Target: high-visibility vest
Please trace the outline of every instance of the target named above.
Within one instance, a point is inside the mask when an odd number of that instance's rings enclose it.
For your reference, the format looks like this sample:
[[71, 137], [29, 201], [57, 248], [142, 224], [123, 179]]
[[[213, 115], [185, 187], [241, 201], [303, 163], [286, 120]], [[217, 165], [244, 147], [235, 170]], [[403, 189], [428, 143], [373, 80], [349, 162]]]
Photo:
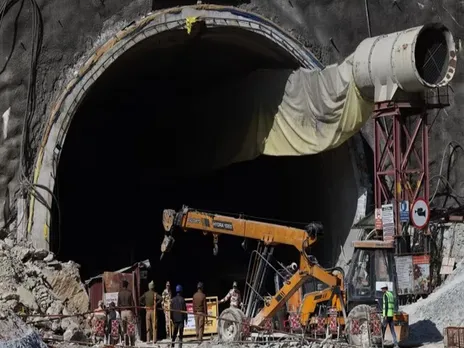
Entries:
[[[386, 317], [393, 317], [394, 313], [394, 297], [392, 293], [393, 292], [387, 291], [384, 293], [383, 300], [383, 316]], [[385, 303], [387, 303], [387, 312], [385, 309]]]

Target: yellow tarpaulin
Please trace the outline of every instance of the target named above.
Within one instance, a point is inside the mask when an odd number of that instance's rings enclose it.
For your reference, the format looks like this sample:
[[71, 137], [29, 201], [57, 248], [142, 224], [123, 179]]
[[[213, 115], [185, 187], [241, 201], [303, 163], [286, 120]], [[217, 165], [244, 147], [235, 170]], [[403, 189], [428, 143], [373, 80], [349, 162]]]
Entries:
[[[192, 115], [182, 124], [181, 137], [191, 145], [185, 159], [181, 163], [192, 168], [206, 166], [220, 167], [236, 162], [250, 160], [262, 154], [277, 156], [291, 156], [316, 154], [339, 146], [356, 133], [370, 117], [373, 109], [373, 103], [363, 99], [353, 81], [352, 72], [352, 59], [350, 55], [342, 64], [329, 66], [321, 71], [310, 71], [305, 69], [291, 70], [259, 70], [232, 84], [228, 81], [217, 85], [205, 95], [205, 100], [192, 99], [187, 105]], [[201, 157], [192, 156], [192, 152], [203, 153]]]

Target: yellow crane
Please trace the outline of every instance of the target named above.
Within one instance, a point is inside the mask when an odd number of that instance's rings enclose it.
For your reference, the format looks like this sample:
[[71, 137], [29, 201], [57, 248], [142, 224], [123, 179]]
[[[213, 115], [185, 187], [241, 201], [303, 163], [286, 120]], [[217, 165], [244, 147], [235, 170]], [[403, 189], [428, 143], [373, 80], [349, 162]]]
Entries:
[[[355, 284], [363, 264], [361, 258], [369, 256], [369, 264], [374, 266], [385, 261], [386, 272], [382, 279], [383, 283], [393, 280], [396, 285], [396, 277], [392, 265], [394, 248], [392, 243], [377, 241], [359, 241], [354, 243], [355, 250], [348, 276], [350, 280], [346, 285], [343, 270], [338, 268], [326, 269], [319, 265], [314, 257], [308, 254], [309, 249], [317, 240], [317, 236], [322, 230], [322, 224], [312, 222], [305, 229], [301, 229], [248, 219], [238, 218], [195, 210], [184, 206], [181, 210], [177, 211], [169, 209], [163, 211], [163, 226], [166, 233], [161, 247], [162, 255], [170, 250], [174, 242], [173, 235], [177, 229], [186, 232], [195, 230], [213, 234], [213, 251], [216, 255], [218, 248], [218, 240], [220, 235], [228, 235], [260, 241], [269, 246], [286, 245], [295, 247], [300, 252], [298, 270], [286, 280], [277, 292], [250, 321], [251, 327], [261, 327], [266, 320], [272, 318], [295, 294], [299, 299], [299, 319], [302, 327], [306, 328], [316, 313], [316, 309], [321, 303], [336, 309], [338, 314], [338, 322], [342, 327], [352, 319], [362, 322], [367, 309], [372, 305], [378, 303], [375, 286], [376, 282], [376, 271], [369, 270], [363, 275], [369, 286], [364, 282], [364, 291]], [[296, 293], [309, 279], [316, 279], [324, 284], [328, 288], [306, 294], [302, 298]], [[218, 333], [223, 340], [238, 340], [240, 333], [240, 329], [236, 324], [232, 323], [233, 328], [219, 326]], [[229, 308], [221, 313], [221, 318], [230, 319], [236, 322], [242, 322], [245, 316], [241, 310], [236, 308]], [[360, 335], [351, 335], [350, 340], [355, 344], [361, 342]], [[349, 292], [344, 286], [349, 286]]]

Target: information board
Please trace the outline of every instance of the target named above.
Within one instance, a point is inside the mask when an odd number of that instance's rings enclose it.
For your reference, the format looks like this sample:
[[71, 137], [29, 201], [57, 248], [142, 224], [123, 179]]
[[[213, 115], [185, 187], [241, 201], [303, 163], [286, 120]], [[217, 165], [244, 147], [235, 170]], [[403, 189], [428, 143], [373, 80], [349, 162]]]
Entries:
[[429, 255], [419, 255], [412, 257], [413, 266], [414, 286], [414, 292], [418, 294], [430, 293], [430, 259]]
[[[218, 316], [218, 297], [207, 297], [208, 314], [210, 317], [205, 317], [205, 323], [204, 334], [217, 334], [217, 321], [216, 317]], [[187, 325], [184, 328], [184, 336], [196, 336], [195, 325], [195, 318], [193, 312], [193, 307], [192, 298], [188, 298], [190, 299], [185, 299], [188, 313]]]
[[393, 204], [384, 204], [386, 205], [382, 205], [382, 215], [383, 235], [383, 239], [386, 240], [393, 240], [395, 232], [394, 217]]
[[398, 295], [412, 294], [414, 291], [413, 265], [412, 256], [396, 256], [395, 259], [396, 268], [398, 285]]
[[118, 304], [118, 292], [113, 292], [111, 293], [105, 293], [104, 296], [104, 303], [105, 307], [109, 307], [110, 303], [113, 302], [117, 308]]

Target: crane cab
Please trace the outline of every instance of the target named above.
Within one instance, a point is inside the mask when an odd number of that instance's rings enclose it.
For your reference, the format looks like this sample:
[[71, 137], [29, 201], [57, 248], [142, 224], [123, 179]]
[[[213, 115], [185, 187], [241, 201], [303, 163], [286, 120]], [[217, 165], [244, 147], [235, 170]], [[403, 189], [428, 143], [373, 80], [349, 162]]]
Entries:
[[385, 241], [369, 240], [367, 241], [357, 241], [353, 242], [354, 251], [351, 263], [345, 280], [346, 298], [346, 304], [348, 312], [356, 306], [361, 304], [370, 305], [377, 305], [381, 308], [383, 295], [381, 289], [386, 284], [389, 290], [396, 296], [397, 292], [397, 284], [394, 254], [395, 250], [393, 242]]
[[[358, 320], [363, 316], [366, 306], [376, 306], [380, 313], [383, 305], [383, 294], [381, 288], [386, 285], [396, 298], [398, 293], [396, 268], [394, 254], [395, 254], [394, 241], [385, 241], [369, 240], [367, 241], [357, 241], [353, 242], [354, 251], [351, 264], [345, 279], [345, 298], [348, 315], [348, 322], [352, 319], [356, 318]], [[396, 334], [399, 342], [407, 338], [409, 334], [409, 317], [406, 313], [398, 312], [398, 304], [396, 303], [395, 313], [393, 317]], [[361, 343], [361, 337], [350, 336], [352, 343]], [[390, 333], [387, 329], [387, 337]]]

